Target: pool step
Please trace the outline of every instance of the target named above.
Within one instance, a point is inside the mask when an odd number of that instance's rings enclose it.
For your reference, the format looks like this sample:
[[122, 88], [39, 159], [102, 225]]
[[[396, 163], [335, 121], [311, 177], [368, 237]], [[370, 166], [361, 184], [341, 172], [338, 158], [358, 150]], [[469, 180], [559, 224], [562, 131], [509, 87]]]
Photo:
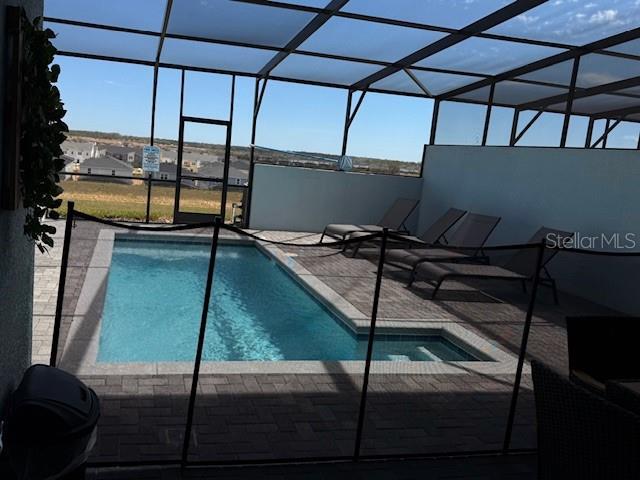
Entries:
[[394, 354], [390, 354], [386, 356], [389, 358], [388, 359], [392, 361], [411, 361], [410, 357], [406, 355]]
[[442, 359], [423, 346], [421, 346], [417, 348], [418, 352], [418, 356], [421, 360], [434, 361], [443, 361]]

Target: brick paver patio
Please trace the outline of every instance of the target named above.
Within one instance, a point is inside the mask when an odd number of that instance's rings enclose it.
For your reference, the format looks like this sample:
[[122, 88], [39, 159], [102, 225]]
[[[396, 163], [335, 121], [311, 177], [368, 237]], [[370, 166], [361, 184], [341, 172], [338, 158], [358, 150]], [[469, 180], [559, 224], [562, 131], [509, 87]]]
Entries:
[[[200, 376], [191, 451], [192, 460], [241, 461], [245, 460], [352, 455], [363, 376], [333, 370], [323, 374], [230, 374], [222, 372]], [[362, 451], [364, 455], [378, 455], [501, 449], [514, 375], [488, 375], [471, 372], [460, 374], [412, 374], [391, 372], [371, 375]], [[81, 377], [100, 395], [102, 408], [98, 442], [92, 458], [100, 462], [179, 458], [191, 380], [190, 375], [93, 375]], [[412, 289], [405, 288], [407, 273], [391, 266], [385, 272], [379, 309], [380, 320], [417, 322], [436, 319], [459, 324], [514, 355], [518, 352], [528, 297], [513, 286], [446, 283], [436, 303], [429, 300], [430, 286], [420, 282]], [[370, 315], [376, 265], [363, 257], [354, 259], [333, 250], [281, 246], [301, 264], [365, 315]], [[559, 368], [566, 369], [564, 316], [568, 314], [603, 313], [603, 308], [562, 294], [560, 307], [553, 305], [550, 293], [543, 289], [537, 306], [528, 350], [530, 358], [539, 358]], [[33, 362], [48, 362], [57, 288], [63, 224], [58, 225], [57, 245], [48, 257], [37, 254], [34, 305]], [[66, 293], [61, 348], [64, 343], [95, 240], [100, 226], [79, 221], [74, 233]], [[530, 377], [524, 375], [512, 445], [516, 448], [535, 447], [535, 423]], [[258, 232], [266, 238], [316, 242], [318, 235], [280, 232]], [[481, 287], [492, 296], [486, 296], [473, 287]]]

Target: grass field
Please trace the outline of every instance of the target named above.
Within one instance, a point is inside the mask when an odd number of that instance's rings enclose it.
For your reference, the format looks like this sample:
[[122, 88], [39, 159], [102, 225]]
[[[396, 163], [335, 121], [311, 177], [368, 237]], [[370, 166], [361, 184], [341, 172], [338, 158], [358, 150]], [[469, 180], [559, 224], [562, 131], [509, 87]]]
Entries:
[[[60, 183], [65, 192], [60, 197], [64, 202], [60, 210], [63, 216], [66, 212], [66, 201], [71, 200], [75, 201], [75, 208], [83, 212], [103, 218], [130, 220], [144, 220], [146, 215], [147, 188], [145, 184], [134, 185], [111, 182], [82, 180], [76, 181], [67, 180]], [[221, 190], [201, 190], [182, 187], [181, 192], [181, 212], [216, 213], [220, 211]], [[150, 220], [156, 222], [172, 222], [173, 216], [175, 193], [175, 187], [153, 183], [151, 193]], [[242, 202], [243, 192], [230, 189], [228, 193], [226, 215], [226, 221], [232, 221], [232, 204]], [[240, 213], [236, 208], [236, 216]]]

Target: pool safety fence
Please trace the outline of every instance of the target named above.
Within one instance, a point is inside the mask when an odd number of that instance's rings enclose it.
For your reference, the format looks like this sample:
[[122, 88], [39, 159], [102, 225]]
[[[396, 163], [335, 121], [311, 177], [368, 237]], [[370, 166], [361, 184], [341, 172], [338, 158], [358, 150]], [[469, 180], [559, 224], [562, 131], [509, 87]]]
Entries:
[[[103, 407], [92, 465], [107, 466], [179, 464], [183, 466], [369, 460], [404, 457], [507, 454], [535, 450], [531, 386], [526, 361], [532, 328], [540, 319], [537, 310], [547, 242], [483, 247], [483, 257], [476, 265], [498, 265], [516, 251], [530, 251], [531, 277], [525, 292], [511, 288], [518, 296], [516, 304], [502, 302], [464, 282], [443, 282], [434, 301], [431, 278], [419, 278], [408, 288], [411, 272], [387, 261], [391, 249], [425, 249], [425, 245], [385, 228], [356, 238], [318, 240], [313, 234], [247, 231], [217, 220], [190, 225], [147, 225], [106, 220], [75, 210], [73, 202], [68, 203], [50, 363], [77, 375], [98, 393]], [[253, 246], [327, 313], [339, 320], [339, 333], [320, 327], [286, 339], [295, 359], [279, 353], [273, 333], [257, 317], [256, 304], [269, 308], [269, 302], [289, 302], [287, 293], [268, 298], [264, 292], [273, 290], [272, 278], [258, 276], [235, 257], [234, 247]], [[234, 274], [256, 295], [239, 298], [238, 307], [266, 340], [261, 342], [246, 333], [248, 323], [225, 323], [219, 311], [229, 258], [234, 258]], [[143, 278], [127, 278], [134, 286], [113, 288], [112, 268], [125, 272], [139, 260], [128, 247], [151, 250], [168, 242], [173, 250], [157, 255], [142, 265]], [[348, 358], [311, 358], [318, 335], [329, 350], [347, 331], [354, 339]], [[109, 345], [120, 337], [103, 338], [103, 326], [114, 319], [124, 326], [119, 340], [132, 347], [131, 358], [108, 357]], [[221, 331], [246, 357], [225, 357], [215, 339]], [[157, 272], [168, 270], [184, 283], [165, 285], [157, 283]], [[161, 331], [154, 322], [159, 311], [174, 315]], [[440, 350], [454, 355], [453, 360], [438, 357]], [[446, 244], [451, 253], [469, 250]], [[305, 313], [290, 307], [294, 320]], [[178, 359], [162, 356], [179, 350]], [[413, 345], [415, 338], [434, 344]], [[570, 254], [587, 253], [568, 248]], [[122, 297], [110, 305], [115, 294]]]

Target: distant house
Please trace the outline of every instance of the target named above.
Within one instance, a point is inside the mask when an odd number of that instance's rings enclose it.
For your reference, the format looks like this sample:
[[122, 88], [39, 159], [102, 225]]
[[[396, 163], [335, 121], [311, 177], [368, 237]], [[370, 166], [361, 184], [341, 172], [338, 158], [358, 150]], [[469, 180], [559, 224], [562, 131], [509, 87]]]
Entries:
[[107, 155], [115, 158], [125, 162], [133, 164], [137, 160], [141, 161], [142, 159], [141, 148], [106, 144], [103, 147]]
[[63, 168], [59, 172], [60, 176], [60, 180], [63, 181], [69, 180], [72, 178], [71, 175], [65, 175], [65, 173], [74, 174], [72, 173], [77, 173], [79, 165], [79, 161], [74, 158], [67, 155], [62, 155], [60, 158], [64, 159], [64, 164]]
[[[118, 177], [121, 176], [131, 177], [133, 173], [133, 168], [131, 165], [111, 156], [102, 156], [100, 157], [87, 159], [78, 165], [78, 172], [82, 174], [93, 175], [98, 175]], [[131, 180], [121, 179], [125, 183], [131, 183]], [[87, 177], [80, 177], [80, 179], [84, 179]]]
[[[222, 178], [224, 174], [224, 164], [219, 162], [214, 163], [205, 163], [198, 171], [198, 176], [217, 178]], [[229, 167], [228, 182], [229, 185], [247, 185], [248, 179], [248, 171], [238, 169], [232, 166]], [[212, 182], [197, 180], [195, 182], [197, 188], [211, 188], [217, 186], [217, 182]]]
[[[159, 163], [159, 172], [145, 172], [143, 176], [147, 178], [149, 173], [152, 173], [152, 178], [155, 179], [175, 181], [176, 177], [177, 165], [174, 163]], [[189, 172], [185, 172], [185, 174], [192, 174]]]
[[66, 140], [61, 145], [64, 155], [65, 155], [81, 162], [88, 158], [94, 158], [105, 155], [106, 151], [102, 148], [97, 146], [96, 142], [78, 142]]

